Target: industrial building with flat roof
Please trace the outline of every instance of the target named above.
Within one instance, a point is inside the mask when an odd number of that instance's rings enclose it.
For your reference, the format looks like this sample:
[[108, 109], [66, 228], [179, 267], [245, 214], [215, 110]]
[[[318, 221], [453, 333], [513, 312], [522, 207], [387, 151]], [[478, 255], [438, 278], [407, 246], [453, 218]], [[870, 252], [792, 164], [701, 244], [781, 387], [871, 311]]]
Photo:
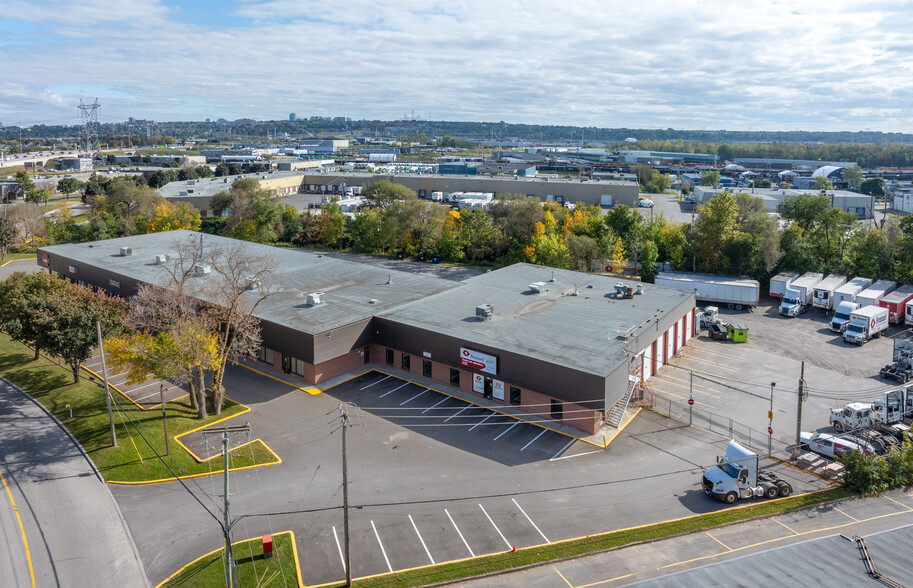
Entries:
[[[129, 298], [144, 283], [167, 285], [166, 274], [156, 263], [157, 256], [176, 255], [180, 241], [201, 240], [205, 249], [242, 245], [251, 256], [277, 258], [279, 292], [259, 303], [255, 314], [261, 321], [263, 345], [258, 360], [315, 385], [372, 363], [434, 382], [439, 388], [452, 388], [536, 414], [549, 414], [554, 421], [594, 434], [605, 422], [616, 426], [633, 393], [696, 333], [694, 294], [690, 292], [607, 277], [520, 263], [459, 282], [298, 251], [271, 247], [187, 231], [173, 231], [94, 242], [43, 247], [38, 250], [38, 264], [62, 277]], [[191, 278], [201, 284], [216, 279], [212, 273]], [[615, 285], [630, 287], [630, 297], [619, 296]]]

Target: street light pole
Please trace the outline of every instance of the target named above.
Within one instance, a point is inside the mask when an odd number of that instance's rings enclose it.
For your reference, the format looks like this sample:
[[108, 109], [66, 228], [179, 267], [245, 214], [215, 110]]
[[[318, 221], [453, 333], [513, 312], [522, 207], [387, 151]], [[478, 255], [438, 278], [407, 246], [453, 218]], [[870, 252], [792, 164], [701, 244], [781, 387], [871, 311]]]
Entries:
[[102, 365], [103, 378], [105, 387], [105, 395], [110, 427], [111, 442], [113, 446], [117, 445], [116, 433], [113, 418], [107, 372], [105, 358], [105, 353], [103, 345], [103, 340], [100, 322], [99, 320], [97, 323], [97, 334]]
[[774, 394], [775, 382], [771, 382], [770, 407], [768, 415], [769, 419], [768, 434], [768, 454], [772, 454], [772, 429], [773, 407], [773, 398]]
[[165, 445], [166, 456], [170, 455], [169, 452], [169, 448], [167, 428], [167, 421], [166, 416], [165, 405], [163, 397], [163, 383], [160, 383], [160, 400], [162, 412], [164, 441]]

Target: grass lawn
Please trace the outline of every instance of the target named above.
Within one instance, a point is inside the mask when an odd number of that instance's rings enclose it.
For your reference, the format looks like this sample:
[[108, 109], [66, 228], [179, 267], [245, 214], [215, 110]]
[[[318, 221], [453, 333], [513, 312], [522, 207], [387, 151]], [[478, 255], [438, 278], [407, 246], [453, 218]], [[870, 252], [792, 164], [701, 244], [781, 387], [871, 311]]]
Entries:
[[10, 261], [28, 259], [37, 260], [36, 253], [32, 252], [30, 253], [13, 253], [7, 254], [3, 261], [0, 265], [4, 264]]
[[[0, 334], [0, 374], [25, 390], [62, 421], [80, 443], [107, 481], [120, 483], [161, 481], [174, 478], [162, 462], [155, 457], [152, 448], [164, 455], [161, 409], [143, 410], [116, 392], [112, 393], [115, 428], [118, 446], [110, 446], [110, 429], [102, 381], [85, 375], [78, 384], [74, 384], [71, 370], [43, 357], [34, 362], [34, 351]], [[218, 417], [212, 416], [205, 421], [198, 420], [186, 397], [166, 404], [168, 423], [170, 454], [165, 460], [177, 474], [183, 476], [206, 475], [210, 474], [210, 462], [200, 462], [179, 446], [174, 438], [204, 425], [246, 412], [247, 407], [228, 401]], [[255, 439], [252, 443], [239, 446], [231, 452], [231, 469], [278, 463], [278, 457], [261, 441]], [[222, 471], [222, 458], [216, 453], [210, 461], [214, 472]], [[68, 417], [72, 408], [73, 419]], [[144, 435], [152, 449], [143, 439]]]
[[[298, 564], [294, 548], [294, 535], [290, 532], [273, 534], [274, 556], [266, 560], [262, 555], [262, 537], [232, 544], [239, 582], [239, 586], [280, 586], [300, 587], [298, 576]], [[225, 587], [224, 565], [222, 557], [223, 550], [218, 550], [195, 561], [161, 584], [156, 588], [205, 587]]]
[[359, 587], [418, 586], [462, 578], [602, 551], [642, 541], [653, 541], [680, 534], [756, 517], [767, 516], [794, 509], [855, 495], [851, 492], [841, 488], [770, 501], [751, 503], [744, 507], [729, 508], [716, 512], [660, 523], [529, 548], [450, 563], [353, 581], [353, 585]]

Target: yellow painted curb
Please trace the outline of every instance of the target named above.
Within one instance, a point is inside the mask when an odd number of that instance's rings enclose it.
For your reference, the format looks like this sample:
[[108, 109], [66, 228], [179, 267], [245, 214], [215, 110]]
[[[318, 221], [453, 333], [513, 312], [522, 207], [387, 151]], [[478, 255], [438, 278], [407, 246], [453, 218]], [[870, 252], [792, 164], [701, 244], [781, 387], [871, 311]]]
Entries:
[[[288, 534], [290, 538], [298, 583], [300, 588], [305, 588], [301, 575], [301, 570], [299, 557], [297, 552], [295, 536], [293, 531], [290, 530], [271, 534], [275, 537], [276, 536]], [[202, 560], [208, 558], [222, 550], [222, 547], [197, 558], [180, 568], [156, 586], [155, 588], [160, 588], [169, 582], [190, 567]], [[236, 541], [231, 544], [234, 546], [258, 540], [257, 538]]]
[[305, 388], [272, 375], [245, 364], [230, 359], [229, 362], [236, 366], [243, 368], [258, 374], [279, 382], [312, 395], [320, 394], [323, 390], [319, 388]]

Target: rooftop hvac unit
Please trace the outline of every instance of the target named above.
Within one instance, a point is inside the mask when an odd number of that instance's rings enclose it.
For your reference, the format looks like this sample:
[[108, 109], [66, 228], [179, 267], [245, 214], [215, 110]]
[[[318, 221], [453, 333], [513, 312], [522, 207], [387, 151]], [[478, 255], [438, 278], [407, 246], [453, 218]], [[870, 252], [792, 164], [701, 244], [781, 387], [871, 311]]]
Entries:
[[171, 257], [167, 254], [159, 254], [158, 256], [157, 254], [155, 259], [157, 265], [161, 265], [169, 261]]
[[642, 295], [644, 290], [643, 284], [637, 284], [635, 293], [639, 295]]
[[484, 304], [476, 306], [475, 310], [476, 316], [485, 319], [490, 318], [493, 312], [493, 308], [491, 304]]
[[321, 292], [307, 293], [307, 304], [310, 306], [314, 306], [325, 303], [325, 293]]
[[547, 283], [539, 281], [541, 282], [534, 282], [528, 286], [529, 290], [536, 293], [541, 293], [547, 291]]
[[123, 256], [130, 256], [134, 253], [131, 247], [121, 247], [120, 250], [120, 255]]
[[205, 276], [211, 274], [211, 266], [204, 264], [196, 264], [194, 267], [194, 276]]

